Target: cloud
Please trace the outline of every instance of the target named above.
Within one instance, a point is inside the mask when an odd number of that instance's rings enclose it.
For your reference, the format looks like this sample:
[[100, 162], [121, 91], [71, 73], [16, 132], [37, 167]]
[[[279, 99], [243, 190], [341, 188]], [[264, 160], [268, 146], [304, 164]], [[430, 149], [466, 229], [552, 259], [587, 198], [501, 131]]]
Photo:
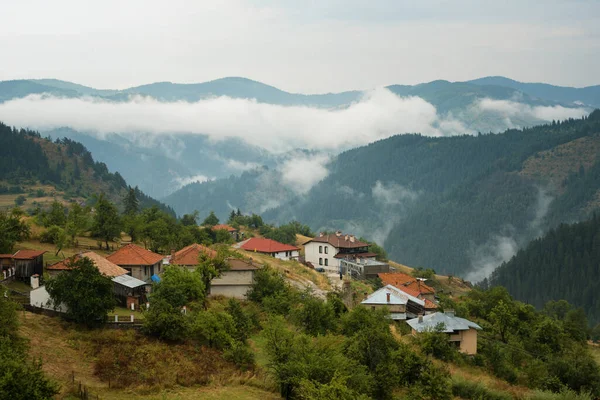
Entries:
[[474, 103], [472, 106], [478, 113], [492, 113], [497, 114], [503, 118], [507, 128], [519, 128], [524, 126], [524, 122], [528, 120], [530, 126], [532, 120], [544, 121], [548, 122], [554, 120], [564, 120], [570, 118], [580, 118], [590, 113], [584, 108], [569, 108], [557, 105], [555, 106], [533, 106], [510, 100], [498, 100], [487, 98], [483, 98]]
[[465, 133], [466, 129], [459, 121], [441, 118], [433, 105], [418, 97], [399, 97], [383, 87], [365, 93], [362, 99], [342, 109], [330, 110], [305, 106], [285, 106], [260, 103], [251, 99], [235, 99], [227, 97], [216, 97], [194, 102], [161, 102], [149, 97], [133, 96], [126, 102], [112, 102], [94, 98], [61, 98], [45, 95], [32, 95], [0, 104], [0, 119], [9, 124], [43, 130], [68, 126], [78, 131], [94, 132], [100, 136], [116, 132], [130, 135], [138, 141], [141, 137], [152, 144], [152, 135], [163, 134], [206, 134], [212, 139], [237, 138], [271, 151], [282, 152], [297, 148], [304, 148], [329, 151], [359, 146], [396, 134], [415, 133], [437, 136]]
[[544, 231], [544, 221], [554, 197], [550, 195], [548, 189], [537, 187], [536, 201], [533, 207], [533, 218], [529, 223], [524, 232], [517, 232], [513, 226], [508, 225], [503, 228], [501, 233], [492, 235], [487, 242], [477, 247], [471, 249], [470, 260], [471, 258], [471, 271], [466, 275], [465, 279], [473, 282], [479, 282], [491, 275], [494, 270], [504, 262], [509, 261], [517, 252], [519, 248], [525, 245], [533, 238], [539, 237]]
[[314, 185], [322, 180], [328, 175], [328, 171], [326, 165], [329, 160], [328, 156], [321, 154], [315, 156], [305, 155], [296, 156], [287, 160], [278, 168], [282, 173], [281, 177], [284, 184], [285, 184], [298, 194], [306, 194]]
[[[472, 282], [479, 282], [486, 278], [501, 264], [511, 259], [517, 253], [519, 246], [512, 234], [508, 235], [494, 235], [484, 244], [474, 249], [471, 255], [472, 262], [471, 263], [472, 271], [467, 274], [465, 279]], [[506, 230], [515, 230], [511, 227], [507, 227]]]
[[380, 181], [376, 181], [376, 182], [372, 189], [372, 195], [374, 200], [384, 205], [395, 206], [405, 203], [408, 201], [416, 200], [419, 195], [417, 192], [408, 189], [401, 185], [392, 182], [386, 186], [385, 184]]
[[207, 181], [214, 180], [214, 178], [210, 178], [206, 176], [202, 175], [197, 175], [193, 176], [181, 177], [176, 177], [175, 179], [178, 185], [178, 189], [186, 185], [197, 182], [198, 183], [206, 182]]

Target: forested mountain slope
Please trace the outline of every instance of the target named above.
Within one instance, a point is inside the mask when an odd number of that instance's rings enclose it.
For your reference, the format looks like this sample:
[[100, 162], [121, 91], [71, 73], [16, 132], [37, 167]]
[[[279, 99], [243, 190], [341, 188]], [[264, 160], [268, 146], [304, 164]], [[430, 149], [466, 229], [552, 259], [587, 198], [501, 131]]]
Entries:
[[[90, 152], [80, 143], [65, 138], [52, 141], [43, 137], [37, 132], [23, 129], [19, 130], [0, 123], [0, 194], [10, 193], [12, 195], [19, 194], [35, 197], [30, 201], [25, 200], [24, 207], [31, 207], [28, 203], [33, 203], [36, 197], [45, 196], [50, 194], [35, 195], [33, 188], [41, 184], [51, 188], [56, 193], [61, 193], [65, 200], [75, 200], [86, 201], [102, 193], [116, 203], [120, 203], [129, 186], [118, 172], [110, 173], [105, 163], [94, 161]], [[164, 210], [174, 214], [173, 210], [136, 189], [136, 194], [142, 207], [158, 206]]]
[[179, 213], [214, 209], [224, 219], [232, 206], [247, 212], [263, 212], [264, 219], [275, 222], [285, 222], [295, 219], [309, 225], [314, 231], [343, 229], [383, 244], [391, 258], [408, 265], [430, 267], [441, 273], [465, 276], [475, 281], [481, 280], [498, 265], [512, 256], [519, 247], [561, 222], [577, 220], [588, 217], [600, 204], [600, 135], [600, 111], [596, 111], [587, 118], [539, 126], [523, 130], [509, 130], [502, 134], [434, 138], [417, 135], [400, 135], [342, 153], [327, 166], [329, 175], [304, 195], [297, 195], [280, 184], [274, 171], [254, 171], [243, 176], [188, 186], [165, 199]]
[[595, 214], [590, 220], [574, 224], [562, 224], [558, 227], [549, 231], [544, 237], [536, 239], [509, 261], [495, 270], [489, 280], [489, 286], [505, 286], [513, 297], [541, 308], [547, 301], [563, 299], [578, 307], [583, 307], [591, 322], [600, 322], [600, 218]]

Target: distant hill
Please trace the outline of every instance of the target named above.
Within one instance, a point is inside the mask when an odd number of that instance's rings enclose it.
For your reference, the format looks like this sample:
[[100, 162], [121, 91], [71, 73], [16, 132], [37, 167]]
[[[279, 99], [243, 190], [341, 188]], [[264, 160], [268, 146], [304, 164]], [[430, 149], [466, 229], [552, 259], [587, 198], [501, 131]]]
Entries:
[[213, 210], [224, 219], [232, 207], [248, 212], [262, 212], [265, 219], [272, 222], [285, 222], [295, 219], [309, 225], [314, 231], [343, 229], [383, 244], [391, 258], [409, 265], [434, 268], [439, 273], [466, 276], [474, 280], [481, 279], [495, 267], [512, 256], [517, 249], [549, 228], [563, 222], [587, 218], [600, 204], [600, 111], [596, 110], [587, 118], [543, 125], [523, 130], [510, 130], [500, 134], [435, 138], [418, 135], [400, 135], [342, 153], [328, 165], [329, 175], [302, 197], [285, 188], [278, 179], [279, 173], [273, 170], [255, 171], [237, 177], [186, 186], [165, 199], [178, 213]]
[[[0, 204], [5, 208], [14, 206], [12, 200], [18, 195], [24, 195], [27, 199], [22, 206], [27, 209], [39, 204], [39, 198], [56, 197], [66, 201], [91, 201], [94, 196], [103, 193], [118, 205], [130, 187], [118, 172], [110, 173], [105, 163], [94, 161], [90, 152], [80, 143], [67, 139], [57, 139], [53, 141], [43, 137], [37, 132], [23, 129], [18, 130], [0, 123]], [[136, 189], [140, 204], [143, 208], [155, 205], [174, 215], [173, 210]], [[7, 203], [3, 197], [8, 197], [11, 202]]]
[[494, 286], [498, 285], [506, 287], [515, 298], [541, 308], [547, 301], [563, 299], [577, 307], [583, 307], [592, 323], [600, 322], [600, 218], [595, 214], [592, 219], [574, 224], [564, 224], [550, 231], [544, 236], [533, 241], [509, 261], [496, 269], [489, 280], [489, 285]]
[[515, 89], [534, 97], [564, 103], [574, 103], [579, 102], [592, 107], [600, 107], [600, 85], [591, 86], [582, 88], [564, 87], [551, 85], [543, 83], [526, 83], [520, 82], [507, 78], [499, 76], [495, 76], [476, 79], [468, 82], [478, 85], [492, 85]]

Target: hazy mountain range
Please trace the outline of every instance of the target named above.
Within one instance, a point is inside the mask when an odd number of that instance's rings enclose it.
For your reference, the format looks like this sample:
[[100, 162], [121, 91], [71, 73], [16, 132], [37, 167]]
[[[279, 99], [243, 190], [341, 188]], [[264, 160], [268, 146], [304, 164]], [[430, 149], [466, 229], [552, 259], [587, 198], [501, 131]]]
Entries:
[[287, 162], [303, 148], [328, 157], [345, 150], [400, 133], [421, 133], [433, 136], [446, 136], [466, 133], [499, 132], [509, 128], [529, 126], [586, 114], [600, 104], [600, 86], [573, 88], [517, 82], [503, 77], [489, 77], [466, 82], [435, 81], [416, 85], [392, 85], [376, 91], [353, 91], [323, 94], [305, 94], [289, 93], [262, 83], [243, 78], [225, 78], [199, 84], [154, 83], [121, 90], [101, 90], [55, 79], [0, 81], [0, 119], [12, 125], [29, 127], [55, 137], [67, 137], [82, 142], [101, 161], [152, 196], [162, 198], [188, 183], [226, 177], [264, 166], [272, 168]]

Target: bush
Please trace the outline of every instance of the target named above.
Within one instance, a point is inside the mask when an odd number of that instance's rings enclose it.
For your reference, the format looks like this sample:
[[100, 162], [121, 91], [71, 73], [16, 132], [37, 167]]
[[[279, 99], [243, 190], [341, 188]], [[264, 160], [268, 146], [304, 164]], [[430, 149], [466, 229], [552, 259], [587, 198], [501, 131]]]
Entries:
[[526, 400], [593, 400], [592, 394], [584, 393], [578, 393], [568, 389], [564, 389], [559, 393], [555, 393], [543, 391], [536, 391], [532, 394], [526, 397]]
[[249, 346], [244, 343], [240, 342], [234, 342], [230, 349], [229, 349], [224, 352], [224, 356], [225, 360], [233, 363], [242, 370], [250, 370], [254, 369], [255, 365], [255, 356], [253, 350]]
[[436, 327], [436, 331], [427, 332], [423, 332], [416, 336], [416, 339], [424, 353], [444, 361], [450, 361], [455, 360], [458, 356], [458, 352], [456, 348], [448, 339], [448, 335], [442, 332], [442, 327]]
[[455, 376], [452, 380], [452, 391], [453, 395], [467, 400], [511, 400], [512, 396], [510, 394], [496, 391], [490, 389], [480, 382], [474, 382]]

